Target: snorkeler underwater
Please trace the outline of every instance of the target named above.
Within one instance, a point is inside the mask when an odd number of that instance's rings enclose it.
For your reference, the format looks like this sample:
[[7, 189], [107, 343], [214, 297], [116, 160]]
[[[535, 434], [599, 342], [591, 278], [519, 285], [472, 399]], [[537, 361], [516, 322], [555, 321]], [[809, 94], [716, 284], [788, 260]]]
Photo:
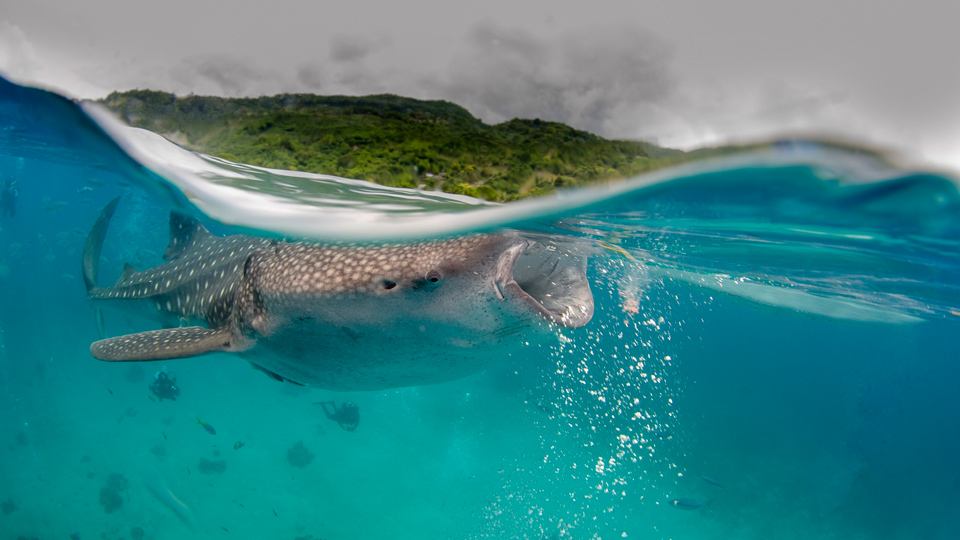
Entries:
[[291, 540], [413, 539], [830, 539], [953, 540], [960, 537], [959, 393], [955, 337], [960, 334], [960, 123], [960, 71], [945, 69], [960, 46], [955, 5], [888, 1], [864, 12], [817, 0], [778, 8], [753, 0], [718, 7], [704, 3], [471, 4], [468, 9], [379, 1], [214, 7], [202, 0], [141, 6], [109, 0], [55, 5], [43, 1], [6, 5], [0, 23], [0, 538], [126, 539], [273, 538]]

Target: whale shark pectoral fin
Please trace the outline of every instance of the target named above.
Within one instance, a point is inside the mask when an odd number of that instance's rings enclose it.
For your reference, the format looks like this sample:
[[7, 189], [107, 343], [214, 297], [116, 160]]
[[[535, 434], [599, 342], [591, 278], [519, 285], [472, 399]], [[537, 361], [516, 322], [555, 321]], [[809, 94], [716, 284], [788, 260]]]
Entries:
[[260, 371], [264, 373], [271, 378], [279, 382], [288, 382], [297, 386], [304, 386], [304, 384], [285, 378], [272, 371], [269, 370], [261, 366], [251, 362], [251, 367], [256, 370]]
[[96, 359], [107, 361], [150, 361], [189, 357], [212, 352], [229, 352], [242, 350], [248, 348], [239, 343], [231, 327], [227, 326], [215, 329], [209, 329], [202, 327], [185, 327], [143, 332], [97, 341], [91, 345], [90, 352]]

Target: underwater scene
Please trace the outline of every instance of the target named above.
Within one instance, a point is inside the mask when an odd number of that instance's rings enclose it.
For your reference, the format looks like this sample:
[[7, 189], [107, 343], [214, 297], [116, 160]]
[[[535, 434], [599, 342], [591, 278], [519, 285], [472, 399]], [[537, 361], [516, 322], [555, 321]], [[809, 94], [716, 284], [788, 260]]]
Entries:
[[744, 153], [687, 164], [610, 184], [498, 205], [460, 195], [379, 186], [369, 182], [244, 165], [188, 151], [149, 131], [127, 127], [98, 106], [0, 80], [0, 539], [75, 539], [269, 538], [294, 540], [391, 539], [954, 539], [960, 537], [960, 366], [960, 191], [952, 173], [897, 168], [880, 155], [849, 145], [783, 139]]

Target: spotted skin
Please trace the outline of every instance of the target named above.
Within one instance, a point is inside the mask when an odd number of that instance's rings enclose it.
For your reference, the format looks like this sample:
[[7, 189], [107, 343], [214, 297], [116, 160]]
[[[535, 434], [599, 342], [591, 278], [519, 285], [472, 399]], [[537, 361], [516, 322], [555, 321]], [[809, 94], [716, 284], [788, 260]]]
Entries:
[[440, 241], [385, 245], [331, 245], [278, 241], [239, 235], [220, 237], [209, 233], [198, 221], [176, 214], [171, 214], [171, 241], [163, 257], [169, 262], [140, 272], [128, 268], [114, 287], [96, 288], [96, 261], [112, 212], [104, 212], [90, 234], [84, 256], [84, 276], [90, 300], [150, 314], [170, 323], [184, 320], [197, 325], [132, 334], [98, 341], [90, 347], [94, 358], [110, 361], [140, 361], [187, 357], [212, 352], [236, 352], [275, 378], [335, 390], [380, 389], [433, 383], [459, 378], [482, 370], [494, 359], [508, 357], [547, 335], [554, 326], [580, 327], [592, 317], [593, 301], [585, 276], [585, 261], [572, 257], [527, 274], [542, 275], [544, 283], [532, 283], [544, 303], [528, 295], [513, 277], [513, 268], [531, 242], [509, 235], [475, 235]]
[[232, 312], [232, 304], [242, 275], [245, 262], [256, 250], [267, 247], [270, 243], [265, 240], [239, 236], [233, 236], [205, 242], [197, 246], [170, 262], [141, 272], [137, 272], [107, 288], [94, 289], [88, 292], [88, 299], [103, 301], [121, 301], [140, 300], [145, 301], [158, 313], [188, 320], [204, 320], [212, 326], [218, 326], [228, 321]]
[[194, 356], [198, 348], [214, 350], [228, 348], [233, 335], [226, 329], [210, 329], [199, 327], [178, 328], [175, 333], [164, 330], [144, 332], [96, 342], [91, 347], [91, 354], [99, 359], [118, 360], [135, 357], [139, 360], [158, 360]]

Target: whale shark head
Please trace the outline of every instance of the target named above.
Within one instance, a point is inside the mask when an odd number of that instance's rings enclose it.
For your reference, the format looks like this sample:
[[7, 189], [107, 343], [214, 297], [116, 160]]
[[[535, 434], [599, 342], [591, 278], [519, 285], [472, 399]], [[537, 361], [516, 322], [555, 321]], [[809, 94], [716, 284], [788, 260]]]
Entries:
[[[478, 235], [458, 239], [402, 245], [367, 247], [326, 247], [307, 244], [282, 244], [255, 254], [246, 264], [244, 279], [248, 282], [247, 290], [256, 294], [246, 299], [278, 317], [282, 313], [313, 316], [335, 309], [344, 320], [391, 320], [395, 317], [412, 315], [440, 320], [456, 319], [466, 327], [501, 326], [508, 312], [535, 325], [540, 317], [564, 327], [577, 328], [587, 323], [593, 314], [593, 299], [586, 277], [586, 258], [514, 236]], [[467, 306], [494, 306], [498, 308], [473, 313], [467, 318]], [[256, 328], [263, 335], [269, 330]]]

